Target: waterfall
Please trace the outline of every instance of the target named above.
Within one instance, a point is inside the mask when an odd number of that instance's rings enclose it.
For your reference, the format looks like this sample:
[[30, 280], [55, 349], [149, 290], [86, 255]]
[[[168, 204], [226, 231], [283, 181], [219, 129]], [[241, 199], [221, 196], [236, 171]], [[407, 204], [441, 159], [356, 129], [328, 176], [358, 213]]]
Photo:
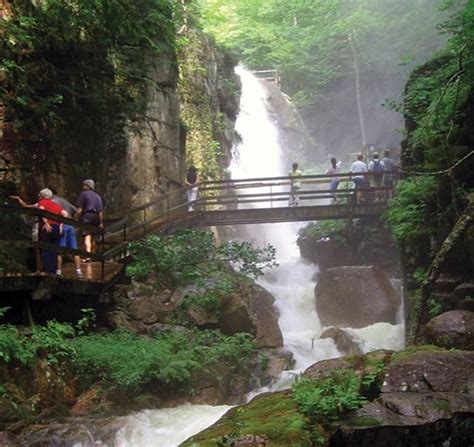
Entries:
[[[275, 306], [279, 313], [279, 323], [283, 336], [285, 348], [293, 353], [295, 363], [294, 370], [285, 372], [271, 386], [257, 390], [249, 394], [248, 399], [264, 391], [288, 388], [296, 375], [315, 362], [341, 356], [332, 339], [319, 339], [322, 329], [316, 310], [314, 294], [316, 266], [297, 257], [298, 253], [296, 242], [298, 228], [301, 224], [289, 223], [236, 226], [235, 234], [258, 245], [270, 243], [276, 247], [279, 267], [266, 271], [259, 283], [275, 297]], [[236, 126], [243, 140], [231, 169], [233, 178], [251, 178], [286, 175], [290, 168], [283, 165], [285, 147], [281, 147], [278, 140], [278, 130], [265, 108], [265, 91], [255, 77], [239, 66], [237, 71], [242, 81], [241, 109]], [[158, 445], [162, 447], [173, 447], [217, 421], [231, 407], [225, 406], [185, 405], [176, 408], [144, 411], [126, 417], [124, 425], [117, 435], [116, 446], [140, 446]], [[347, 330], [359, 345], [363, 352], [381, 348], [397, 350], [403, 347], [403, 324], [391, 325], [387, 323], [378, 323], [365, 328]]]

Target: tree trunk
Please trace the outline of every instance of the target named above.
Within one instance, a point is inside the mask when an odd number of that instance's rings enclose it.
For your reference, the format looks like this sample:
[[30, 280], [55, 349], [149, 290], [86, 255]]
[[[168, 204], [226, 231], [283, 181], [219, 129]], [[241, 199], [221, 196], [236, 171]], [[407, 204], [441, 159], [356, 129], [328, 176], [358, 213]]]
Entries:
[[421, 336], [420, 331], [426, 315], [427, 302], [434, 285], [440, 274], [449, 252], [454, 247], [461, 237], [466, 231], [470, 225], [474, 223], [474, 193], [468, 194], [468, 205], [463, 213], [459, 218], [450, 233], [446, 238], [437, 253], [428, 270], [427, 278], [424, 281], [421, 290], [420, 306], [417, 321], [415, 333], [415, 341]]

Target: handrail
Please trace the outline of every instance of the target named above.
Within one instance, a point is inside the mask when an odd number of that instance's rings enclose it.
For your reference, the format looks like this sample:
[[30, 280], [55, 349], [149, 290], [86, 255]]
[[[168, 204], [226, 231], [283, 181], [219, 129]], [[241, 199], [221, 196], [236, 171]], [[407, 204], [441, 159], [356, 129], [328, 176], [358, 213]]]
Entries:
[[18, 205], [0, 204], [0, 211], [13, 212], [17, 214], [24, 214], [31, 215], [37, 217], [50, 219], [59, 222], [67, 224], [78, 228], [87, 230], [99, 234], [103, 231], [96, 226], [85, 224], [76, 220], [69, 218], [64, 217], [60, 215], [56, 214], [37, 208], [30, 208], [22, 207]]

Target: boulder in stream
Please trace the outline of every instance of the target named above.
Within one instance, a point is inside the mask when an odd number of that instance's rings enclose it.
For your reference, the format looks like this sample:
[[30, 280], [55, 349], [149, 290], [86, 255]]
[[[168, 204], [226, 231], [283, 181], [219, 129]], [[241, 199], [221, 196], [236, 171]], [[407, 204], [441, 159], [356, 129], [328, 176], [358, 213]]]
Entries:
[[332, 327], [323, 331], [319, 338], [322, 339], [328, 338], [332, 338], [334, 341], [338, 350], [345, 355], [355, 355], [362, 354], [362, 350], [356, 341], [344, 330], [339, 328]]
[[396, 323], [396, 315], [401, 302], [401, 298], [385, 274], [374, 266], [349, 266], [328, 269], [321, 273], [315, 289], [316, 301], [316, 307], [322, 326], [338, 326], [360, 328], [379, 322]]

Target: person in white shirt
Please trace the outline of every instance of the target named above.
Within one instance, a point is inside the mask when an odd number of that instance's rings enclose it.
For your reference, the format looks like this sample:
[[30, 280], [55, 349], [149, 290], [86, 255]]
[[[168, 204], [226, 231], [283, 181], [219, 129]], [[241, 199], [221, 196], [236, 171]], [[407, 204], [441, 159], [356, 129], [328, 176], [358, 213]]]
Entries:
[[[354, 183], [356, 191], [356, 200], [358, 204], [363, 202], [362, 196], [362, 192], [360, 189], [365, 187], [366, 183], [365, 179], [365, 175], [356, 175], [352, 177]], [[363, 159], [363, 155], [359, 154], [356, 161], [352, 165], [350, 169], [351, 173], [359, 174], [363, 174], [368, 172], [367, 166]]]
[[340, 163], [338, 163], [336, 158], [332, 156], [331, 161], [331, 166], [326, 170], [326, 174], [334, 176], [335, 177], [331, 177], [331, 182], [329, 188], [332, 192], [333, 198], [333, 202], [334, 204], [336, 200], [336, 196], [334, 192], [335, 191], [336, 191], [338, 187], [340, 182], [340, 178], [337, 174], [341, 173], [340, 172]]

